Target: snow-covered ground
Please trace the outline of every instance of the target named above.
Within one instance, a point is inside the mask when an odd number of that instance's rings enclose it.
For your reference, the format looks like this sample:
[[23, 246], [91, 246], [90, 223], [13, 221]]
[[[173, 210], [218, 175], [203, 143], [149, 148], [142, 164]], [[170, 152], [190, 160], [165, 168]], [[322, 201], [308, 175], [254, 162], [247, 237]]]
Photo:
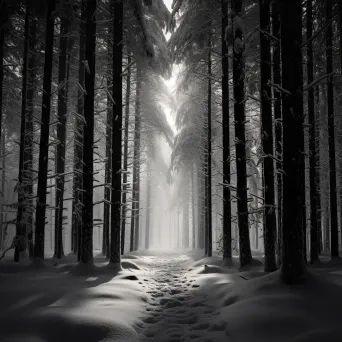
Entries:
[[220, 257], [201, 258], [199, 253], [151, 252], [125, 255], [121, 270], [105, 267], [105, 259], [96, 257], [97, 267], [83, 269], [75, 266], [74, 260], [67, 258], [58, 266], [49, 261], [44, 265], [19, 265], [7, 260], [0, 263], [0, 341], [42, 342], [75, 341], [89, 342], [104, 341], [172, 341], [177, 342], [188, 341], [279, 342], [283, 341], [310, 342], [336, 342], [342, 339], [342, 264], [338, 262], [323, 264], [311, 271], [310, 281], [306, 284], [292, 287], [280, 284], [278, 272], [264, 276], [261, 266], [240, 273], [236, 268], [222, 267]]

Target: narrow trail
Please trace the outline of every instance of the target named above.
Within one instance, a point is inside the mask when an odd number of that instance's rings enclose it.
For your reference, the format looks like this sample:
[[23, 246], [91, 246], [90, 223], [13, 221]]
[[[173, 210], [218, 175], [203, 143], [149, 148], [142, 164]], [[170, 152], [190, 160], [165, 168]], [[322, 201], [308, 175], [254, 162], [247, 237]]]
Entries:
[[222, 338], [227, 341], [226, 329], [225, 325], [219, 326], [215, 320], [216, 313], [215, 308], [206, 303], [206, 296], [197, 292], [199, 285], [195, 284], [195, 280], [189, 274], [189, 267], [193, 261], [188, 255], [168, 255], [163, 257], [157, 256], [152, 256], [148, 257], [149, 269], [146, 273], [146, 277], [143, 282], [143, 286], [149, 299], [146, 304], [146, 316], [143, 320], [145, 324], [138, 333], [142, 336], [142, 341], [171, 342], [196, 341], [208, 342], [222, 340]]

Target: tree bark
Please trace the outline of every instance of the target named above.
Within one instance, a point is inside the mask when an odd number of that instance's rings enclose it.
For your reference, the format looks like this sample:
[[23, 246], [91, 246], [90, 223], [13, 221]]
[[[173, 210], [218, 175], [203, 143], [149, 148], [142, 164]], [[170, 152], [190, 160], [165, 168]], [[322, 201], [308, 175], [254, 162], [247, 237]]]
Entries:
[[39, 153], [39, 163], [37, 195], [36, 215], [35, 238], [35, 246], [34, 250], [35, 258], [44, 260], [45, 230], [46, 208], [46, 193], [47, 185], [48, 163], [49, 135], [49, 130], [51, 110], [51, 82], [52, 78], [53, 56], [54, 26], [54, 20], [55, 0], [49, 0], [47, 6], [45, 48], [45, 61], [44, 68], [43, 89], [41, 125]]
[[140, 117], [141, 103], [141, 92], [142, 82], [141, 78], [142, 74], [141, 71], [141, 67], [137, 64], [136, 81], [136, 95], [135, 114], [134, 137], [134, 145], [133, 168], [133, 177], [132, 200], [132, 207], [131, 230], [131, 247], [136, 251], [139, 245], [139, 221], [138, 217], [139, 213], [139, 200], [140, 196], [139, 194], [140, 164], [140, 133], [141, 121]]
[[1, 142], [2, 129], [2, 125], [3, 103], [3, 97], [4, 77], [4, 67], [3, 63], [4, 59], [5, 39], [5, 26], [7, 19], [7, 0], [2, 0], [0, 3], [0, 140]]
[[230, 127], [229, 96], [229, 74], [228, 43], [226, 42], [225, 31], [228, 25], [228, 0], [221, 0], [222, 22], [221, 42], [222, 52], [222, 111], [223, 129], [222, 133], [223, 143], [223, 215], [223, 262], [228, 265], [232, 263], [232, 242], [231, 219], [231, 201], [230, 184], [231, 180], [230, 175], [231, 171], [230, 162]]
[[58, 80], [59, 84], [58, 96], [57, 129], [57, 137], [58, 143], [56, 148], [57, 152], [55, 163], [56, 163], [56, 183], [55, 214], [55, 248], [54, 255], [58, 260], [64, 255], [62, 233], [63, 235], [63, 216], [64, 196], [65, 172], [66, 138], [67, 121], [68, 89], [68, 77], [69, 72], [68, 53], [68, 42], [69, 40], [67, 36], [69, 32], [69, 20], [65, 18], [61, 18], [60, 33], [61, 34], [60, 41], [59, 68]]
[[302, 96], [303, 84], [302, 55], [301, 51], [302, 35], [302, 7], [301, 0], [288, 1], [282, 0], [281, 7], [280, 20], [282, 24], [281, 34], [282, 50], [281, 48], [282, 66], [283, 107], [283, 169], [284, 173], [283, 180], [283, 223], [282, 236], [283, 250], [281, 272], [281, 277], [282, 281], [288, 284], [299, 283], [305, 279], [306, 269], [304, 261], [303, 248], [304, 244], [302, 232], [303, 222], [303, 197], [302, 185], [304, 181], [303, 135], [303, 100]]
[[[331, 257], [334, 258], [339, 257], [339, 253], [338, 246], [339, 248], [338, 229], [337, 206], [337, 195], [336, 172], [335, 140], [335, 130], [334, 107], [333, 75], [327, 79], [327, 99], [328, 128], [329, 138], [329, 160], [330, 192], [330, 230], [331, 236], [330, 240], [331, 244]], [[333, 70], [333, 55], [332, 51], [333, 47], [333, 41], [332, 43], [333, 33], [332, 24], [330, 24], [327, 29], [326, 38], [326, 70], [327, 74], [331, 74]], [[326, 20], [327, 22], [332, 19], [332, 0], [326, 0]]]
[[146, 214], [145, 233], [145, 250], [149, 249], [150, 241], [150, 223], [151, 209], [150, 211], [151, 203], [151, 175], [150, 164], [148, 160], [147, 165], [147, 173], [146, 192]]
[[[317, 199], [316, 176], [316, 129], [315, 124], [316, 120], [315, 115], [315, 108], [314, 87], [311, 87], [308, 92], [308, 116], [310, 128], [309, 133], [309, 151], [310, 155], [309, 159], [310, 169], [309, 171], [310, 175], [310, 260], [313, 264], [318, 258], [318, 237], [317, 214]], [[313, 62], [314, 62], [313, 57], [312, 30], [312, 0], [307, 1], [307, 33], [306, 37], [307, 41], [307, 70], [308, 84], [312, 83], [314, 79]]]
[[114, 30], [113, 53], [113, 107], [112, 130], [112, 182], [111, 205], [111, 235], [110, 258], [110, 263], [121, 263], [121, 244], [120, 240], [121, 222], [121, 180], [122, 146], [122, 67], [123, 45], [123, 0], [114, 0]]
[[269, 38], [270, 30], [270, 0], [260, 0], [260, 63], [261, 67], [260, 76], [261, 82], [260, 86], [261, 98], [261, 119], [262, 127], [261, 142], [263, 153], [263, 171], [264, 185], [263, 189], [264, 205], [264, 218], [265, 224], [264, 228], [265, 252], [265, 262], [264, 266], [265, 272], [272, 272], [277, 269], [276, 264], [275, 252], [276, 230], [275, 194], [274, 179], [273, 144], [273, 136], [272, 107], [271, 100], [272, 96], [270, 87], [268, 84], [271, 79], [271, 54]]
[[315, 88], [316, 112], [314, 126], [315, 124], [315, 132], [316, 130], [315, 137], [316, 137], [315, 142], [316, 159], [315, 162], [315, 172], [316, 198], [317, 221], [318, 241], [318, 251], [319, 255], [322, 252], [323, 248], [322, 224], [322, 210], [321, 195], [320, 166], [320, 107], [320, 93], [319, 84]]
[[128, 180], [127, 170], [128, 172], [128, 144], [129, 126], [130, 104], [131, 82], [131, 56], [129, 55], [127, 60], [128, 66], [127, 72], [126, 87], [125, 115], [124, 128], [124, 140], [123, 163], [123, 168], [124, 172], [123, 177], [123, 183], [122, 206], [122, 210], [121, 233], [121, 254], [124, 255], [125, 241], [126, 222], [127, 206], [127, 192], [129, 188], [127, 184]]
[[81, 0], [80, 23], [80, 33], [79, 42], [80, 46], [79, 53], [79, 62], [78, 79], [80, 86], [78, 89], [77, 114], [75, 120], [74, 154], [74, 164], [73, 168], [74, 172], [73, 179], [73, 194], [74, 194], [72, 206], [72, 223], [73, 251], [78, 255], [78, 261], [80, 261], [81, 241], [81, 232], [82, 210], [83, 197], [81, 190], [83, 188], [82, 175], [83, 141], [83, 129], [84, 107], [84, 91], [83, 91], [85, 80], [85, 26], [84, 22], [85, 12], [85, 0]]
[[195, 163], [192, 163], [191, 182], [191, 188], [192, 194], [191, 192], [192, 208], [192, 249], [194, 250], [196, 247], [196, 228], [198, 224], [198, 222], [196, 222], [196, 197], [195, 184], [196, 170]]
[[234, 116], [235, 122], [236, 154], [237, 189], [237, 207], [238, 215], [239, 237], [240, 266], [242, 267], [251, 263], [252, 257], [250, 245], [249, 232], [247, 196], [246, 152], [245, 121], [246, 120], [245, 111], [244, 67], [243, 50], [243, 33], [241, 29], [242, 0], [234, 0], [232, 3], [232, 16], [234, 40], [233, 45], [233, 73], [234, 95]]
[[[282, 123], [281, 94], [279, 90], [275, 90], [273, 95], [274, 99], [274, 110], [275, 132], [275, 142], [276, 164], [276, 173], [277, 189], [276, 193], [277, 199], [277, 249], [278, 265], [280, 265], [282, 260], [282, 243], [281, 239], [282, 233], [282, 212], [283, 208], [282, 197], [283, 188], [282, 163]], [[272, 35], [278, 39], [278, 43], [274, 46], [273, 55], [273, 83], [281, 86], [281, 44], [280, 40], [281, 38], [280, 33], [281, 27], [279, 17], [279, 4], [276, 2], [272, 2]]]
[[[110, 207], [111, 191], [110, 187], [111, 181], [111, 170], [112, 162], [111, 158], [112, 136], [112, 124], [113, 116], [112, 89], [113, 85], [111, 85], [112, 79], [112, 51], [111, 47], [112, 41], [110, 37], [114, 36], [113, 35], [113, 25], [110, 25], [109, 32], [110, 38], [109, 36], [107, 41], [108, 55], [108, 59], [107, 82], [107, 112], [106, 135], [106, 153], [105, 174], [105, 178], [104, 199], [105, 199], [104, 206], [103, 233], [102, 254], [109, 258], [110, 249], [109, 242], [110, 220]], [[110, 13], [113, 15], [112, 5]]]
[[97, 7], [96, 0], [87, 0], [86, 7], [86, 24], [85, 59], [88, 66], [85, 73], [85, 86], [84, 109], [84, 126], [83, 149], [83, 196], [82, 233], [81, 256], [80, 261], [84, 264], [93, 263], [93, 188], [94, 166], [93, 162], [94, 142], [94, 108], [96, 62], [95, 58], [96, 46], [96, 9]]
[[211, 83], [212, 71], [211, 50], [212, 40], [211, 25], [210, 23], [208, 42], [208, 98], [207, 119], [208, 123], [207, 158], [207, 170], [208, 174], [207, 197], [208, 209], [207, 207], [208, 215], [207, 242], [207, 256], [210, 257], [212, 256], [212, 159], [211, 155], [212, 151], [212, 88], [212, 81]]
[[[25, 152], [26, 132], [27, 110], [27, 96], [28, 74], [28, 67], [29, 41], [30, 29], [29, 31], [31, 13], [30, 2], [26, 0], [25, 26], [24, 41], [23, 65], [22, 68], [22, 83], [21, 106], [21, 120], [19, 154], [19, 169], [18, 182], [16, 188], [18, 195], [18, 206], [16, 226], [16, 236], [19, 241], [15, 244], [14, 257], [14, 261], [19, 263], [20, 253], [26, 250], [27, 241], [26, 238], [27, 227], [26, 216], [27, 205], [26, 200], [27, 200], [26, 191], [26, 183], [24, 183], [24, 176]], [[25, 240], [23, 244], [18, 242]]]

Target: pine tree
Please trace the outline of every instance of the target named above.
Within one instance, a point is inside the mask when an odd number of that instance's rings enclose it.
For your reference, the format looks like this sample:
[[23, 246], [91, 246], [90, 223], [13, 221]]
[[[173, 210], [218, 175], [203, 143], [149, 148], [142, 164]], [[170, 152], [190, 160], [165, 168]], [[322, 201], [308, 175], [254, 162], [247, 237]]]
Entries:
[[[318, 240], [317, 209], [316, 167], [316, 145], [315, 108], [314, 87], [310, 87], [308, 90], [308, 114], [310, 129], [309, 133], [310, 169], [310, 245], [310, 260], [313, 264], [318, 258]], [[306, 16], [307, 28], [307, 33], [306, 37], [307, 41], [307, 77], [309, 86], [313, 81], [314, 77], [313, 66], [314, 61], [313, 56], [312, 29], [312, 0], [307, 1], [307, 12]]]
[[54, 30], [54, 20], [55, 0], [49, 0], [47, 4], [45, 46], [45, 58], [44, 69], [43, 90], [42, 107], [40, 140], [39, 151], [39, 163], [36, 212], [35, 241], [34, 254], [36, 259], [44, 259], [45, 230], [46, 208], [46, 194], [47, 184], [48, 162], [49, 134], [49, 130], [51, 110], [51, 89], [53, 54]]
[[60, 30], [61, 35], [60, 40], [59, 68], [58, 77], [59, 86], [58, 91], [58, 105], [57, 118], [58, 122], [57, 127], [57, 139], [58, 141], [56, 149], [56, 159], [55, 163], [56, 167], [56, 174], [55, 221], [55, 251], [54, 256], [59, 259], [64, 255], [62, 233], [63, 235], [63, 216], [64, 198], [65, 168], [66, 146], [67, 108], [68, 110], [68, 75], [70, 66], [68, 62], [68, 49], [69, 41], [68, 36], [70, 24], [64, 13], [61, 19]]
[[[339, 257], [338, 225], [337, 212], [337, 195], [336, 172], [335, 140], [335, 130], [334, 107], [334, 100], [333, 77], [332, 73], [333, 71], [333, 34], [332, 23], [330, 23], [327, 28], [326, 39], [326, 71], [329, 76], [327, 86], [327, 113], [328, 117], [329, 149], [329, 173], [330, 179], [330, 208], [331, 252], [331, 257], [334, 258]], [[326, 21], [329, 22], [332, 18], [332, 0], [326, 0]]]
[[263, 173], [264, 185], [263, 189], [264, 193], [264, 223], [265, 259], [265, 272], [272, 272], [276, 270], [275, 248], [276, 232], [275, 192], [274, 183], [273, 143], [273, 125], [272, 120], [271, 89], [268, 84], [271, 79], [271, 54], [269, 38], [270, 32], [270, 2], [267, 0], [260, 0], [260, 61], [261, 69], [260, 73], [261, 79], [260, 91], [261, 95], [261, 116], [262, 132], [261, 140], [263, 152]]
[[83, 199], [81, 188], [82, 190], [82, 166], [83, 144], [83, 127], [84, 105], [84, 93], [83, 93], [85, 74], [85, 25], [84, 21], [85, 13], [85, 0], [81, 0], [79, 38], [79, 54], [78, 81], [80, 85], [78, 89], [77, 110], [77, 114], [75, 118], [74, 156], [74, 163], [73, 168], [74, 172], [73, 179], [73, 194], [74, 194], [72, 206], [72, 241], [73, 251], [78, 253], [78, 261], [80, 261], [81, 244], [81, 233], [82, 211], [82, 203]]
[[282, 281], [289, 284], [296, 283], [303, 281], [306, 271], [303, 250], [304, 244], [302, 232], [303, 222], [303, 208], [302, 188], [304, 171], [303, 173], [303, 146], [302, 142], [303, 136], [303, 89], [302, 84], [303, 80], [302, 59], [301, 45], [302, 43], [302, 4], [301, 0], [296, 0], [292, 1], [282, 0], [280, 3], [281, 40], [282, 78], [283, 143], [283, 203], [282, 256], [281, 277]]
[[241, 267], [251, 263], [252, 257], [250, 245], [248, 216], [247, 193], [246, 150], [245, 122], [246, 118], [245, 113], [244, 67], [243, 46], [243, 31], [241, 13], [242, 15], [242, 0], [232, 0], [233, 41], [233, 73], [234, 95], [234, 109], [235, 131], [237, 186], [237, 205], [238, 215], [240, 263]]
[[121, 172], [122, 154], [121, 150], [122, 146], [122, 70], [123, 44], [123, 2], [120, 0], [112, 0], [113, 2], [114, 19], [113, 58], [113, 107], [112, 130], [112, 182], [111, 205], [111, 233], [110, 256], [110, 263], [121, 263], [121, 245], [120, 241], [121, 225]]
[[85, 264], [93, 262], [93, 183], [94, 165], [93, 161], [94, 143], [94, 108], [96, 60], [95, 54], [96, 48], [96, 12], [97, 4], [96, 0], [87, 0], [86, 5], [86, 24], [85, 59], [86, 63], [85, 82], [84, 112], [83, 147], [83, 200], [82, 231], [81, 256], [80, 261]]
[[229, 110], [229, 69], [228, 48], [228, 44], [226, 41], [226, 29], [228, 26], [228, 0], [222, 0], [221, 2], [222, 20], [221, 45], [222, 51], [222, 97], [223, 143], [223, 210], [223, 259], [225, 264], [230, 265], [232, 262], [231, 213], [231, 209], [230, 178], [231, 169], [230, 166], [230, 126], [229, 119], [230, 115]]
[[130, 104], [131, 82], [131, 55], [129, 55], [127, 61], [128, 65], [127, 69], [126, 88], [125, 114], [124, 129], [124, 139], [123, 162], [123, 168], [124, 172], [123, 177], [123, 183], [122, 206], [122, 211], [121, 234], [121, 254], [124, 255], [125, 241], [126, 215], [127, 211], [127, 198], [128, 184], [127, 186], [128, 177], [127, 173], [128, 167], [128, 140], [129, 126]]

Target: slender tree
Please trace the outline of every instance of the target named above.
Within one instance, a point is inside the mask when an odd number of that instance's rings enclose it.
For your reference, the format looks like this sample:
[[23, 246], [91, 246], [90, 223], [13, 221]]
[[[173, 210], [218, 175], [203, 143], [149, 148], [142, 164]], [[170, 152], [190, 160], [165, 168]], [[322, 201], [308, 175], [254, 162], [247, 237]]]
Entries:
[[55, 0], [49, 0], [47, 4], [45, 46], [45, 57], [44, 70], [43, 87], [42, 108], [40, 137], [39, 154], [39, 163], [36, 212], [35, 239], [35, 246], [34, 250], [35, 258], [44, 259], [45, 228], [46, 210], [46, 194], [47, 184], [48, 164], [49, 130], [51, 110], [51, 89], [53, 54], [54, 30], [54, 21]]
[[113, 58], [113, 107], [112, 130], [112, 182], [111, 205], [111, 234], [110, 257], [110, 263], [121, 263], [121, 245], [120, 241], [121, 225], [121, 187], [122, 137], [122, 68], [123, 46], [123, 0], [113, 0], [114, 19]]
[[58, 78], [59, 86], [58, 91], [57, 132], [57, 137], [58, 143], [56, 149], [56, 158], [55, 162], [56, 168], [56, 186], [55, 209], [55, 252], [54, 256], [59, 259], [64, 255], [63, 247], [63, 210], [64, 202], [65, 166], [66, 144], [67, 113], [68, 99], [68, 95], [67, 91], [68, 87], [68, 71], [69, 67], [68, 58], [68, 47], [69, 41], [68, 37], [70, 24], [68, 19], [63, 15], [60, 26], [60, 42], [59, 65]]
[[222, 22], [221, 43], [222, 53], [222, 108], [223, 130], [222, 134], [223, 142], [223, 257], [224, 263], [229, 265], [232, 263], [231, 218], [231, 210], [230, 175], [231, 171], [230, 164], [230, 128], [229, 119], [230, 115], [229, 110], [229, 73], [228, 44], [226, 41], [226, 29], [228, 26], [228, 0], [221, 0]]
[[[111, 128], [113, 114], [112, 91], [112, 55], [113, 49], [111, 48], [113, 31], [113, 25], [110, 25], [109, 32], [109, 36], [107, 40], [108, 56], [107, 84], [107, 111], [106, 134], [106, 151], [105, 174], [105, 178], [104, 199], [105, 199], [104, 206], [103, 233], [103, 244], [102, 249], [103, 255], [109, 256], [109, 252], [110, 248], [109, 243], [110, 219], [110, 196], [111, 191], [110, 187], [111, 181], [111, 156], [112, 134], [112, 126]], [[113, 16], [112, 5], [111, 7], [111, 13]]]
[[145, 233], [145, 250], [149, 249], [150, 239], [150, 229], [151, 203], [151, 174], [150, 163], [148, 159], [147, 164], [147, 171], [146, 190], [146, 214]]
[[3, 100], [3, 90], [4, 74], [4, 70], [3, 63], [4, 59], [5, 39], [5, 26], [7, 19], [6, 13], [7, 11], [7, 0], [1, 0], [0, 3], [0, 140], [1, 142], [2, 126], [2, 122]]
[[124, 255], [125, 241], [126, 215], [127, 211], [127, 207], [128, 175], [127, 173], [128, 169], [128, 142], [129, 126], [130, 104], [131, 82], [131, 55], [129, 55], [127, 60], [128, 66], [127, 70], [126, 87], [125, 111], [124, 132], [124, 139], [123, 162], [123, 168], [124, 172], [123, 177], [123, 183], [122, 206], [122, 212], [121, 233], [121, 254]]
[[[314, 87], [310, 87], [308, 91], [308, 116], [310, 128], [309, 133], [309, 147], [310, 155], [309, 159], [310, 169], [310, 237], [310, 260], [313, 264], [318, 258], [318, 236], [317, 213], [317, 199], [316, 176], [316, 138], [315, 115], [315, 108]], [[306, 39], [307, 37], [307, 77], [309, 86], [313, 81], [314, 77], [313, 66], [313, 62], [312, 23], [312, 0], [307, 1], [307, 12], [306, 16], [307, 32]]]
[[78, 79], [80, 86], [78, 89], [77, 110], [77, 114], [75, 118], [74, 154], [74, 164], [73, 168], [74, 172], [73, 179], [73, 194], [74, 194], [72, 206], [72, 234], [73, 242], [72, 244], [74, 252], [77, 252], [79, 262], [80, 261], [81, 241], [82, 205], [82, 173], [83, 138], [84, 99], [84, 94], [83, 90], [85, 81], [85, 25], [84, 21], [85, 13], [85, 0], [81, 1], [80, 17], [79, 40], [79, 56]]
[[281, 33], [282, 84], [283, 136], [283, 203], [282, 256], [281, 277], [282, 281], [289, 284], [301, 282], [306, 274], [306, 267], [304, 262], [303, 247], [304, 246], [302, 233], [303, 221], [302, 199], [303, 170], [303, 147], [302, 143], [303, 133], [303, 103], [302, 86], [303, 78], [301, 45], [302, 43], [302, 0], [296, 0], [290, 1], [282, 0], [280, 3], [281, 7], [280, 20], [282, 24]]
[[21, 110], [20, 142], [19, 161], [19, 171], [17, 188], [18, 196], [18, 206], [16, 228], [16, 235], [19, 241], [25, 239], [25, 244], [21, 243], [17, 243], [15, 246], [14, 259], [15, 262], [19, 262], [20, 252], [25, 251], [27, 226], [25, 211], [27, 210], [26, 195], [26, 187], [24, 183], [24, 168], [25, 148], [25, 144], [27, 100], [28, 69], [29, 40], [30, 10], [30, 4], [28, 0], [26, 0], [25, 26], [24, 41], [23, 65], [22, 70], [22, 87]]
[[[212, 59], [211, 55], [212, 41], [212, 37], [211, 28], [209, 28], [208, 41], [208, 85], [207, 120], [208, 126], [207, 139], [207, 176], [208, 180], [207, 189], [208, 220], [207, 235], [207, 256], [212, 257], [212, 155], [211, 157], [212, 151], [212, 79]], [[189, 206], [189, 200], [187, 206]], [[211, 26], [211, 22], [209, 25]]]
[[136, 91], [135, 114], [134, 137], [133, 174], [132, 201], [131, 228], [131, 250], [137, 250], [139, 245], [139, 218], [138, 220], [139, 212], [139, 202], [140, 194], [139, 196], [140, 162], [140, 146], [141, 110], [141, 97], [142, 79], [141, 66], [137, 64], [136, 79]]
[[265, 224], [264, 228], [265, 252], [265, 272], [272, 272], [276, 270], [275, 248], [276, 232], [275, 192], [274, 181], [273, 143], [273, 125], [272, 118], [271, 89], [268, 84], [271, 79], [271, 54], [269, 38], [270, 32], [270, 0], [260, 0], [260, 64], [261, 68], [260, 75], [261, 82], [260, 86], [261, 100], [261, 116], [262, 132], [261, 141], [263, 152], [263, 171], [264, 185], [263, 189], [264, 193], [264, 220]]
[[95, 57], [96, 45], [96, 12], [97, 4], [96, 0], [87, 0], [86, 7], [86, 25], [85, 58], [87, 65], [85, 76], [84, 118], [83, 155], [83, 193], [82, 238], [81, 263], [89, 263], [93, 262], [93, 182], [94, 166], [93, 162], [94, 140], [94, 108], [96, 61]]
[[244, 81], [245, 77], [244, 73], [243, 40], [243, 28], [241, 24], [242, 20], [241, 16], [242, 12], [242, 0], [232, 0], [233, 41], [233, 72], [234, 94], [234, 106], [236, 157], [237, 183], [237, 209], [238, 213], [240, 265], [242, 267], [248, 264], [252, 261], [252, 257], [250, 245], [248, 217], [247, 192], [246, 165], [246, 159], [245, 114], [245, 98]]
[[[328, 26], [326, 36], [326, 69], [329, 76], [327, 84], [327, 104], [329, 143], [329, 160], [330, 192], [330, 221], [331, 239], [330, 237], [331, 245], [331, 257], [334, 258], [339, 257], [339, 253], [338, 249], [339, 245], [338, 236], [337, 202], [336, 166], [335, 145], [335, 131], [334, 108], [334, 101], [333, 78], [332, 71], [333, 73], [333, 35], [332, 22]], [[326, 21], [329, 22], [332, 18], [332, 0], [326, 0]]]
[[[282, 231], [282, 195], [283, 190], [282, 185], [283, 180], [282, 177], [282, 124], [281, 93], [278, 89], [274, 88], [274, 111], [275, 133], [275, 146], [277, 191], [276, 193], [277, 199], [277, 244], [278, 264], [280, 264], [282, 259], [282, 245], [281, 241]], [[273, 84], [281, 86], [281, 52], [280, 31], [279, 8], [278, 2], [272, 2], [272, 34], [276, 39], [273, 50]]]

